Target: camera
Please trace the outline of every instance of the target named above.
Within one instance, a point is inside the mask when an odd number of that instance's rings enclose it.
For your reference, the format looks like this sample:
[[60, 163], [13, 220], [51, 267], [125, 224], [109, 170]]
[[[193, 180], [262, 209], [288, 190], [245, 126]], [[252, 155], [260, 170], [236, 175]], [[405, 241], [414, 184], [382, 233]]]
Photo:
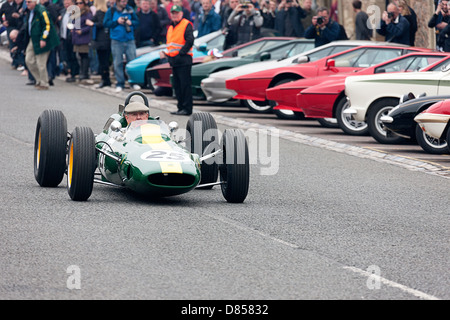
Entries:
[[248, 5], [245, 4], [241, 6], [241, 8], [246, 9], [248, 8]]
[[131, 32], [131, 30], [130, 26], [126, 23], [128, 19], [128, 16], [124, 16], [121, 18], [123, 18], [126, 31], [127, 32]]
[[323, 24], [324, 20], [323, 17], [318, 17], [316, 21], [318, 25], [319, 25]]
[[393, 12], [388, 12], [388, 18], [392, 20], [394, 17], [394, 16]]

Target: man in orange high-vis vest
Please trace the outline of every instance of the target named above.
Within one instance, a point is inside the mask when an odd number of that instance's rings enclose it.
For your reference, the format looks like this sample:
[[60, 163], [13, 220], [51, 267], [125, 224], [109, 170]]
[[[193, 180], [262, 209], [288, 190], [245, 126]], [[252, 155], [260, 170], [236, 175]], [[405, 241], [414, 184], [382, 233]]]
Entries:
[[171, 16], [172, 22], [168, 29], [166, 39], [167, 48], [159, 53], [162, 59], [167, 57], [172, 69], [172, 87], [175, 92], [178, 110], [171, 114], [182, 115], [191, 115], [193, 110], [193, 102], [191, 85], [192, 51], [192, 47], [194, 42], [193, 27], [191, 22], [184, 18], [181, 6], [175, 4], [171, 9]]

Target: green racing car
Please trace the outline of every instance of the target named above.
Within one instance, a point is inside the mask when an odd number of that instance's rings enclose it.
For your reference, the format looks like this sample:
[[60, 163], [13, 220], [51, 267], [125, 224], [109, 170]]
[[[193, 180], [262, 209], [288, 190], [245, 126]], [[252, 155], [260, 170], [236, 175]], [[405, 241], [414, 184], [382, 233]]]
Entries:
[[242, 129], [226, 129], [219, 140], [217, 125], [214, 119], [209, 113], [203, 112], [193, 113], [188, 120], [184, 137], [179, 131], [178, 124], [174, 121], [167, 124], [158, 117], [149, 116], [149, 120], [138, 120], [127, 124], [122, 112], [133, 96], [140, 96], [148, 108], [148, 98], [141, 92], [135, 90], [126, 97], [124, 105], [119, 105], [119, 111], [108, 119], [101, 133], [95, 135], [90, 127], [75, 127], [71, 134], [67, 130], [67, 120], [60, 110], [44, 110], [37, 121], [34, 149], [34, 176], [41, 187], [58, 187], [66, 174], [68, 192], [71, 199], [77, 201], [86, 201], [92, 194], [94, 182], [106, 185], [128, 188], [149, 198], [180, 195], [197, 188], [210, 189], [220, 184], [222, 193], [227, 202], [240, 203], [247, 197], [249, 186], [249, 157], [247, 140]]

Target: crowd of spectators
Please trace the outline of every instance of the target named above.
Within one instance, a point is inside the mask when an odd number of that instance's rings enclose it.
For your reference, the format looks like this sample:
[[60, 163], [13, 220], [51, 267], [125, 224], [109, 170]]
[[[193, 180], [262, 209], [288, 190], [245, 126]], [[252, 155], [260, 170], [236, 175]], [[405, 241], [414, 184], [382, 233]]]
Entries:
[[[101, 82], [98, 87], [111, 86], [110, 71], [114, 72], [117, 92], [125, 87], [124, 63], [133, 60], [136, 56], [136, 48], [159, 45], [165, 43], [167, 30], [170, 24], [170, 10], [173, 5], [181, 6], [183, 10], [183, 17], [191, 21], [199, 37], [221, 29], [226, 35], [224, 50], [260, 37], [261, 28], [273, 29], [279, 36], [303, 37], [315, 39], [317, 46], [339, 39], [348, 39], [344, 27], [337, 20], [337, 1], [331, 1], [331, 8], [319, 7], [314, 0], [37, 0], [45, 8], [51, 21], [51, 27], [56, 30], [60, 40], [58, 46], [50, 50], [47, 63], [49, 86], [54, 85], [53, 79], [60, 74], [67, 75], [66, 82], [84, 81], [94, 75], [101, 75]], [[2, 25], [7, 31], [12, 61], [12, 67], [27, 73], [25, 54], [28, 45], [25, 27], [30, 16], [26, 0], [6, 0], [0, 8], [0, 14]], [[386, 41], [402, 43], [414, 45], [417, 22], [416, 14], [405, 0], [389, 0], [380, 21], [377, 33], [386, 37]], [[436, 29], [436, 41], [440, 50], [450, 51], [450, 34], [448, 0], [442, 0], [435, 3], [436, 12], [430, 20], [428, 27]], [[368, 15], [361, 9], [361, 1], [355, 0], [353, 6], [356, 13], [355, 30], [356, 38], [370, 40], [374, 35], [372, 29], [367, 29]], [[28, 72], [28, 84], [36, 84], [36, 79]]]

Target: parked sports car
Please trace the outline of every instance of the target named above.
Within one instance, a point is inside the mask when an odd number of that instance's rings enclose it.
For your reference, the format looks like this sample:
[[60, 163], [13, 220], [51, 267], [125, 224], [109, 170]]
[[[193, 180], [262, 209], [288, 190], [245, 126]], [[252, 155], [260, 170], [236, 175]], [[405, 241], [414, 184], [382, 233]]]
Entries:
[[408, 72], [420, 70], [425, 70], [430, 64], [434, 64], [444, 59], [450, 59], [450, 54], [440, 52], [432, 53], [428, 53], [416, 52], [397, 57], [389, 60], [355, 72], [349, 73], [345, 72], [330, 76], [323, 76], [297, 80], [266, 89], [266, 96], [268, 100], [274, 102], [274, 112], [278, 117], [283, 118], [284, 114], [278, 113], [279, 109], [288, 109], [298, 113], [304, 113], [305, 116], [315, 118], [335, 118], [333, 106], [347, 100], [344, 93], [345, 85], [345, 78], [350, 75], [358, 75], [393, 72]]
[[[267, 61], [251, 63], [246, 65], [227, 70], [216, 72], [201, 81], [201, 87], [206, 97], [207, 101], [219, 103], [231, 100], [237, 93], [233, 90], [226, 88], [226, 80], [242, 75], [248, 74], [253, 72], [271, 69], [286, 66], [300, 64], [310, 61], [315, 61], [329, 55], [347, 50], [359, 46], [374, 43], [371, 41], [349, 41], [335, 41], [300, 54], [296, 56], [278, 61]], [[246, 102], [254, 107], [255, 111], [260, 110], [264, 112], [271, 106], [263, 105], [259, 102], [255, 103], [251, 100]]]
[[416, 116], [414, 120], [418, 123], [422, 130], [430, 136], [441, 140], [450, 141], [450, 132], [449, 128], [450, 124], [450, 100], [446, 99], [441, 101], [437, 102]]
[[[94, 182], [112, 186], [128, 188], [147, 197], [159, 197], [172, 196], [186, 193], [196, 188], [211, 188], [215, 185], [220, 185], [224, 198], [229, 202], [243, 202], [247, 196], [249, 183], [249, 159], [247, 142], [242, 130], [226, 129], [222, 135], [220, 145], [215, 119], [208, 113], [193, 113], [189, 119], [186, 127], [187, 137], [182, 139], [175, 137], [178, 125], [174, 122], [167, 124], [156, 117], [127, 123], [122, 113], [134, 95], [140, 96], [148, 108], [148, 98], [141, 92], [132, 92], [127, 96], [124, 106], [119, 106], [119, 111], [108, 119], [101, 133], [95, 136], [90, 127], [77, 127], [69, 134], [67, 130], [67, 120], [60, 110], [45, 110], [40, 116], [37, 123], [34, 148], [34, 172], [36, 180], [41, 187], [57, 187], [66, 173], [67, 179], [67, 189], [71, 199], [77, 201], [86, 201], [91, 195]], [[203, 134], [208, 131], [208, 138]]]
[[[320, 76], [331, 75], [343, 72], [347, 73], [362, 69], [414, 51], [432, 51], [429, 49], [419, 48], [402, 45], [381, 42], [379, 43], [374, 42], [369, 45], [365, 45], [357, 47], [307, 63], [278, 68], [256, 72], [233, 78], [226, 81], [226, 87], [237, 92], [235, 99], [249, 100], [258, 101], [264, 105], [270, 105], [266, 97], [266, 89], [274, 87], [284, 83], [300, 79], [311, 78]], [[252, 105], [247, 104], [250, 110], [254, 112], [262, 111], [259, 109], [255, 109]], [[263, 111], [272, 111], [272, 106]]]
[[436, 96], [429, 96], [424, 95], [417, 98], [411, 93], [405, 95], [400, 99], [400, 104], [395, 107], [386, 115], [380, 118], [387, 136], [399, 136], [408, 139], [416, 140], [425, 152], [432, 154], [441, 154], [448, 153], [448, 149], [446, 140], [429, 136], [423, 131], [418, 123], [413, 120], [419, 114], [437, 102], [450, 99], [450, 95]]
[[[160, 59], [159, 53], [166, 48], [166, 45], [160, 45], [158, 50], [154, 50], [144, 54], [131, 61], [126, 64], [125, 71], [128, 78], [128, 82], [132, 85], [136, 84], [142, 87], [146, 87], [147, 85], [145, 74], [147, 68], [154, 66], [158, 64], [167, 62], [167, 59]], [[210, 49], [217, 48], [222, 51], [225, 37], [220, 30], [195, 39], [193, 49], [193, 57], [204, 57]]]
[[[293, 39], [292, 37], [264, 37], [249, 42], [226, 50], [221, 53], [220, 60], [222, 64], [227, 64], [229, 60], [233, 60], [251, 55], [263, 51], [267, 48]], [[153, 90], [157, 87], [172, 88], [171, 79], [172, 70], [169, 63], [163, 63], [147, 69], [146, 72], [147, 85]], [[204, 63], [205, 58], [204, 56], [193, 59], [193, 65]], [[225, 58], [235, 58], [233, 59], [223, 59]]]
[[205, 97], [201, 87], [201, 81], [206, 78], [211, 74], [221, 71], [260, 61], [275, 60], [279, 60], [291, 57], [310, 50], [314, 48], [314, 41], [310, 39], [294, 39], [274, 46], [263, 48], [252, 54], [247, 56], [240, 57], [223, 60], [221, 59], [204, 64], [193, 66], [191, 74], [192, 76], [192, 88], [193, 96], [198, 98], [205, 99]]
[[[346, 133], [354, 135], [366, 135], [368, 132], [367, 123], [354, 120], [342, 113], [348, 106], [345, 91], [345, 80], [348, 76], [383, 73], [440, 70], [443, 65], [449, 63], [450, 59], [450, 54], [441, 52], [427, 53], [422, 53], [418, 52], [405, 55], [369, 68], [363, 69], [355, 73], [340, 74], [326, 78], [320, 77], [310, 80], [311, 83], [319, 83], [304, 89], [298, 93], [296, 101], [298, 109], [291, 109], [295, 111], [302, 110], [305, 116], [315, 118], [320, 121], [325, 118], [335, 118], [339, 127]], [[302, 79], [297, 82], [301, 83]], [[376, 135], [375, 139], [379, 138]]]
[[372, 137], [377, 137], [377, 141], [382, 141], [384, 138], [386, 143], [393, 142], [386, 138], [386, 133], [380, 118], [388, 113], [393, 108], [399, 104], [400, 99], [406, 92], [410, 92], [416, 96], [424, 93], [429, 96], [450, 94], [450, 88], [447, 84], [450, 79], [450, 64], [445, 64], [440, 71], [418, 72], [396, 73], [355, 76], [350, 76], [345, 79], [345, 93], [348, 98], [348, 104], [343, 112], [344, 115], [356, 121], [363, 121], [367, 123], [368, 131]]

